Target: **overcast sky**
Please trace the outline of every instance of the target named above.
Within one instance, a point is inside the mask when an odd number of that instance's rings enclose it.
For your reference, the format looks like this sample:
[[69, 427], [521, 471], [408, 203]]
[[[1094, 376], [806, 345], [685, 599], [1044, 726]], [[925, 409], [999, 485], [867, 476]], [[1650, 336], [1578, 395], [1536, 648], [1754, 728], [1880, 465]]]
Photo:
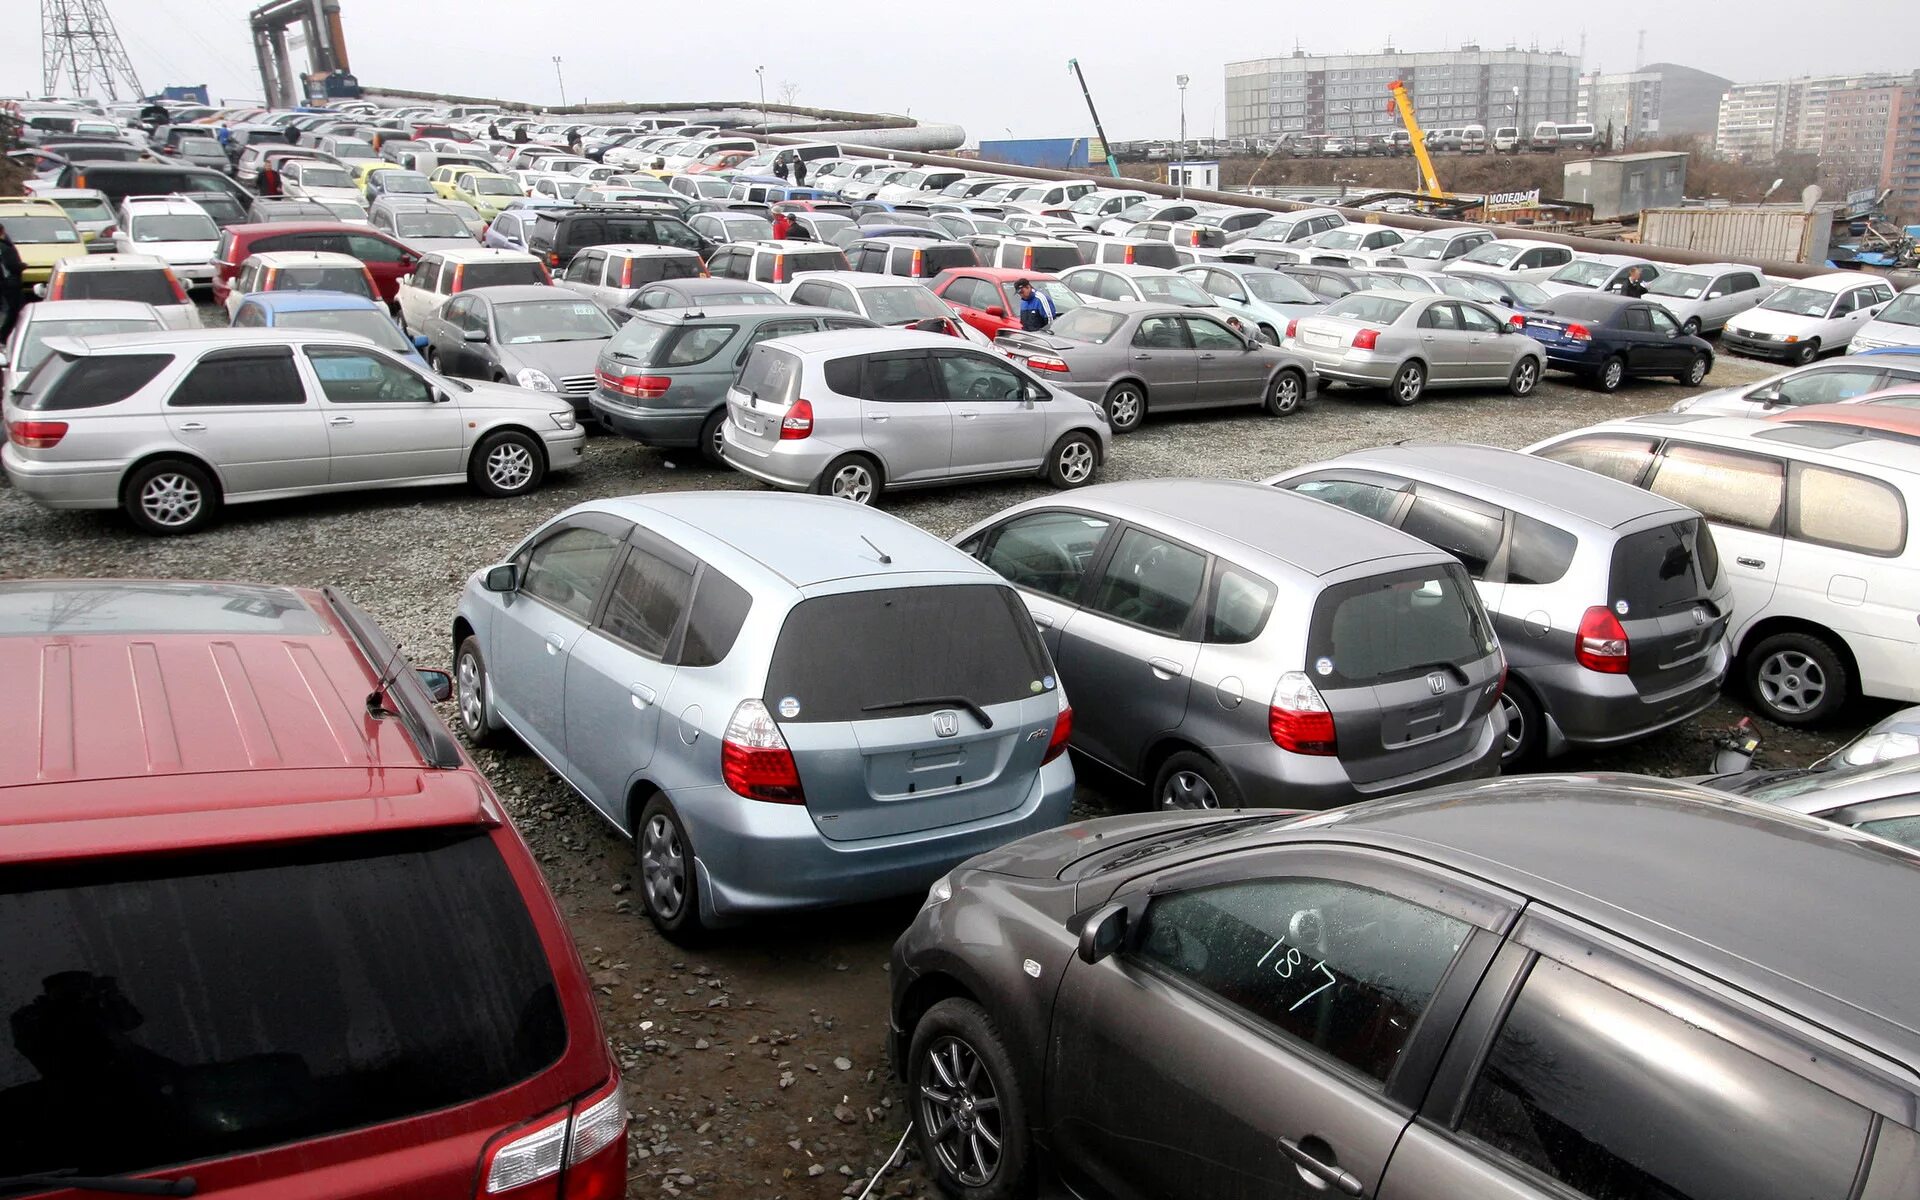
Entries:
[[[560, 55], [569, 100], [751, 100], [757, 96], [755, 65], [764, 65], [769, 100], [791, 82], [797, 104], [892, 112], [965, 125], [970, 138], [1081, 136], [1092, 129], [1066, 60], [1079, 57], [1110, 138], [1171, 137], [1179, 121], [1175, 74], [1187, 73], [1188, 133], [1199, 136], [1219, 124], [1225, 62], [1286, 53], [1297, 43], [1311, 53], [1372, 52], [1390, 38], [1401, 51], [1451, 49], [1466, 41], [1579, 52], [1584, 31], [1587, 69], [1631, 70], [1637, 30], [1629, 17], [1559, 15], [1572, 5], [1469, 5], [1393, 0], [1341, 5], [1183, 3], [877, 4], [822, 0], [786, 5], [744, 0], [723, 6], [602, 0], [542, 4], [510, 0], [341, 0], [351, 64], [362, 83], [556, 104], [560, 97], [551, 56]], [[1646, 62], [1673, 61], [1740, 80], [1855, 70], [1912, 70], [1920, 65], [1920, 5], [1910, 0], [1851, 0], [1841, 20], [1815, 20], [1820, 6], [1783, 0], [1647, 5]], [[144, 87], [208, 82], [216, 98], [257, 99], [262, 95], [245, 23], [249, 0], [107, 0]], [[40, 89], [38, 2], [6, 0], [0, 20], [0, 92], [16, 95]]]

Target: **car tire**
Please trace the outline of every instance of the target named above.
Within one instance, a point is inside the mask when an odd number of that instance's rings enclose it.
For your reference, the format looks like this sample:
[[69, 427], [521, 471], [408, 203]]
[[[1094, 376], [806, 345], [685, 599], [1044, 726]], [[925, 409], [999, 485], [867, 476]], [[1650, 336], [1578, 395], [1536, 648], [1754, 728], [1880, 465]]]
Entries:
[[1045, 474], [1047, 482], [1055, 488], [1068, 489], [1086, 485], [1092, 481], [1099, 467], [1098, 447], [1093, 437], [1085, 432], [1077, 431], [1064, 435], [1049, 452]]
[[1625, 360], [1616, 354], [1608, 359], [1592, 377], [1592, 384], [1596, 389], [1606, 393], [1617, 392], [1625, 380]]
[[1206, 755], [1192, 751], [1181, 751], [1170, 756], [1155, 775], [1151, 796], [1152, 810], [1163, 812], [1238, 808], [1244, 806], [1240, 791], [1228, 773]]
[[1820, 348], [1818, 338], [1798, 344], [1790, 360], [1794, 366], [1798, 366], [1810, 364], [1819, 356]]
[[1533, 393], [1539, 384], [1541, 373], [1541, 364], [1538, 360], [1529, 355], [1521, 358], [1514, 366], [1508, 385], [1510, 394], [1516, 397], [1525, 397]]
[[1526, 687], [1510, 677], [1496, 707], [1497, 718], [1504, 722], [1501, 730], [1502, 744], [1500, 765], [1504, 772], [1530, 766], [1539, 756], [1544, 744], [1545, 723], [1541, 707]]
[[1850, 697], [1852, 681], [1845, 659], [1827, 639], [1811, 633], [1789, 632], [1772, 635], [1756, 643], [1746, 654], [1744, 668], [1749, 694], [1760, 713], [1781, 724], [1798, 727], [1817, 725], [1837, 714]]
[[481, 439], [472, 452], [468, 473], [471, 486], [482, 495], [494, 498], [506, 498], [527, 494], [538, 488], [544, 477], [546, 467], [544, 451], [538, 439], [525, 432], [509, 429], [492, 433]]
[[433, 372], [444, 376], [448, 373], [442, 368], [440, 357], [435, 349], [429, 347], [424, 355], [427, 366]]
[[1102, 403], [1111, 431], [1117, 434], [1130, 433], [1137, 429], [1143, 418], [1148, 403], [1144, 386], [1129, 381], [1112, 385]]
[[1697, 318], [1689, 318], [1681, 325], [1681, 331], [1684, 336], [1696, 337], [1700, 335], [1700, 323]]
[[[915, 1144], [939, 1192], [958, 1200], [1026, 1200], [1035, 1190], [1027, 1112], [1012, 1058], [992, 1018], [978, 1002], [956, 997], [936, 1002], [917, 1022], [912, 1033], [905, 1072]], [[971, 1136], [984, 1125], [999, 1140], [996, 1154], [989, 1138]]]
[[656, 794], [647, 801], [634, 827], [633, 842], [642, 908], [661, 935], [679, 945], [692, 947], [703, 943], [711, 932], [701, 916], [701, 899], [691, 843], [673, 805], [664, 795]]
[[185, 459], [169, 458], [145, 463], [129, 474], [122, 487], [122, 508], [133, 524], [143, 532], [160, 536], [178, 536], [198, 532], [213, 522], [221, 506], [221, 494], [213, 476], [201, 465]]
[[1427, 379], [1425, 367], [1417, 361], [1410, 360], [1397, 371], [1389, 385], [1387, 393], [1389, 401], [1397, 406], [1410, 406], [1419, 400], [1425, 388]]
[[859, 454], [848, 454], [832, 460], [816, 480], [813, 489], [818, 494], [846, 499], [854, 503], [871, 506], [877, 503], [883, 489], [879, 468], [870, 458]]
[[478, 748], [496, 745], [502, 740], [502, 731], [496, 728], [489, 693], [489, 675], [477, 637], [470, 636], [463, 640], [457, 650], [454, 670], [456, 706], [462, 729], [470, 744]]
[[709, 464], [723, 467], [727, 465], [722, 457], [721, 447], [727, 413], [723, 405], [707, 418], [703, 424], [699, 436], [699, 448], [701, 455]]
[[1691, 361], [1687, 370], [1675, 376], [1687, 387], [1698, 387], [1704, 380], [1710, 368], [1710, 362], [1708, 356], [1704, 354], [1696, 354]]
[[1289, 369], [1278, 372], [1269, 385], [1264, 403], [1265, 411], [1270, 415], [1279, 417], [1290, 416], [1299, 410], [1305, 398], [1305, 381], [1299, 372]]
[[1268, 324], [1262, 323], [1258, 325], [1258, 335], [1269, 344], [1276, 346], [1280, 345], [1280, 338], [1276, 330]]

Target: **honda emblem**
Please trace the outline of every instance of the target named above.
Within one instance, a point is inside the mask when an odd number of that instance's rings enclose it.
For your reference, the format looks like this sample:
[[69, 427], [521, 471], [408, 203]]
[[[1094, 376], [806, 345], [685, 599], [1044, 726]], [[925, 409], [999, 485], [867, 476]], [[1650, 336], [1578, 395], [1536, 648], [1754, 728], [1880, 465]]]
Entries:
[[1706, 622], [1706, 615], [1701, 608], [1696, 607], [1692, 612], [1693, 621], [1696, 626], [1703, 626]]
[[943, 738], [952, 737], [957, 735], [959, 728], [958, 716], [956, 712], [949, 710], [943, 710], [932, 713], [932, 724], [936, 736]]
[[1439, 695], [1445, 692], [1447, 683], [1445, 674], [1437, 672], [1427, 675], [1427, 681], [1431, 694]]

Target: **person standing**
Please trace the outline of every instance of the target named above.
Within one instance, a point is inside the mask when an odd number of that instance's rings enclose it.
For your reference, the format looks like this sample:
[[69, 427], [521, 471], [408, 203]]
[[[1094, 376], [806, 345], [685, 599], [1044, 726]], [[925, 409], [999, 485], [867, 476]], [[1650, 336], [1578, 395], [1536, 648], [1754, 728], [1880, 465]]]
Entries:
[[1644, 297], [1648, 290], [1642, 279], [1643, 273], [1641, 267], [1635, 266], [1630, 268], [1625, 279], [1618, 284], [1615, 289], [1619, 294], [1631, 298], [1637, 298]]
[[1021, 277], [1015, 284], [1016, 292], [1019, 299], [1019, 317], [1022, 330], [1027, 331], [1043, 330], [1050, 326], [1057, 313], [1051, 300], [1033, 286], [1030, 280]]
[[4, 225], [0, 223], [0, 342], [4, 342], [11, 332], [25, 301], [24, 261]]
[[789, 172], [786, 156], [778, 156], [775, 160], [772, 169], [775, 176], [783, 181], [789, 179]]
[[786, 240], [789, 236], [792, 226], [792, 222], [788, 213], [784, 211], [776, 211], [773, 215], [771, 223], [773, 240]]
[[796, 187], [806, 187], [806, 168], [804, 159], [796, 153], [793, 163], [793, 180]]

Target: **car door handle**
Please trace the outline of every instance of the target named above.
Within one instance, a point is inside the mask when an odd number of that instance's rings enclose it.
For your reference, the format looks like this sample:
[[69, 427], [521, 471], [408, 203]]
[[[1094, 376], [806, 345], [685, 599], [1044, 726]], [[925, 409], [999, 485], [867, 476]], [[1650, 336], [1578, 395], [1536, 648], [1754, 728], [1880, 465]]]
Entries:
[[1214, 354], [1210, 352], [1203, 352], [1198, 355], [1198, 358], [1205, 360], [1210, 360], [1215, 358]]
[[329, 418], [329, 424], [336, 426], [342, 426], [354, 424], [354, 420], [351, 416], [341, 415], [337, 415]]
[[1431, 343], [1437, 341], [1437, 336], [1428, 334], [1430, 335], [1423, 335], [1421, 340], [1424, 342]]
[[1337, 1188], [1343, 1193], [1350, 1196], [1360, 1196], [1364, 1189], [1360, 1180], [1350, 1172], [1323, 1161], [1303, 1148], [1300, 1143], [1281, 1137], [1279, 1144], [1284, 1153], [1305, 1173], [1310, 1174]]
[[1041, 628], [1052, 628], [1055, 623], [1051, 615], [1044, 613], [1032, 613], [1032, 619], [1035, 625]]
[[877, 422], [884, 422], [889, 419], [889, 415], [885, 414], [868, 414], [866, 420]]
[[657, 695], [656, 691], [648, 686], [640, 683], [632, 683], [630, 687], [630, 694], [633, 705], [636, 709], [644, 709], [655, 702]]
[[1767, 563], [1763, 560], [1742, 556], [1735, 559], [1740, 566], [1756, 569], [1763, 569]]
[[545, 639], [549, 655], [556, 655], [565, 648], [566, 640], [563, 636], [557, 633], [549, 633]]
[[1148, 659], [1148, 664], [1155, 674], [1162, 679], [1171, 679], [1182, 675], [1182, 668], [1180, 664], [1170, 659], [1156, 657]]
[[1132, 356], [1136, 360], [1150, 360], [1153, 356], [1146, 353], [1137, 353]]
[[962, 419], [971, 420], [976, 419], [980, 414], [977, 412], [962, 412], [958, 414]]
[[200, 432], [205, 430], [206, 426], [202, 422], [186, 422], [181, 424], [177, 427], [180, 432]]

